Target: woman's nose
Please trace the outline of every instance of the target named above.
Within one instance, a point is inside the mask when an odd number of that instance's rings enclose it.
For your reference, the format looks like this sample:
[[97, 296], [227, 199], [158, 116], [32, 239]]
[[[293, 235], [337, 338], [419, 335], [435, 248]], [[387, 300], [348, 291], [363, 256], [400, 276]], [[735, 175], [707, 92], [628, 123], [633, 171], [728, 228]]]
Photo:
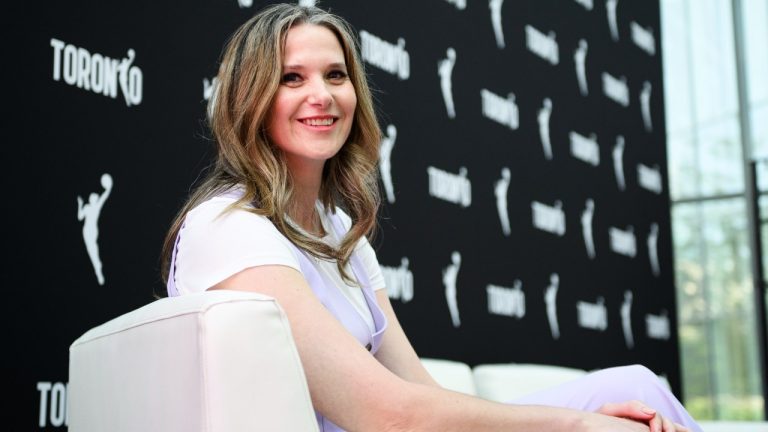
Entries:
[[329, 84], [322, 79], [313, 79], [309, 84], [307, 100], [311, 105], [323, 108], [329, 107], [333, 100], [333, 96], [329, 88]]

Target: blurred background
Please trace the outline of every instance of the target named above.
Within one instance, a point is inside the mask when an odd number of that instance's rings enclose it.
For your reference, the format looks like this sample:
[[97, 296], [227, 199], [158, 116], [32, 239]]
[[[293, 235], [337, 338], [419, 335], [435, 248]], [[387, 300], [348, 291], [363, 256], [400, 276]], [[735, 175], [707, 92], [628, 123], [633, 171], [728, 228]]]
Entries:
[[[759, 352], [765, 345], [765, 321], [759, 322], [758, 309], [765, 311], [765, 281], [755, 282], [756, 264], [762, 265], [763, 276], [768, 262], [765, 251], [768, 241], [768, 3], [764, 0], [661, 0], [661, 30], [670, 188], [671, 197], [682, 378], [686, 407], [698, 418], [725, 419], [764, 419], [764, 390], [760, 381], [767, 367]], [[757, 191], [751, 191], [752, 174], [748, 171], [753, 161], [755, 165]], [[762, 243], [762, 264], [753, 262], [758, 241]], [[759, 205], [760, 221], [751, 216], [753, 202]], [[755, 295], [755, 285], [762, 286], [763, 294]]]

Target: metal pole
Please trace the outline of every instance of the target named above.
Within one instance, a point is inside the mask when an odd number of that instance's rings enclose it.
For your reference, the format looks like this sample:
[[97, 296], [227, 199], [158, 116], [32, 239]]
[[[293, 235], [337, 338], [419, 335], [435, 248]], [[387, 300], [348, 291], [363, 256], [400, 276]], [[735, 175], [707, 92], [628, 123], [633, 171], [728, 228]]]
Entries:
[[735, 50], [739, 112], [744, 173], [745, 195], [747, 206], [747, 213], [755, 305], [758, 342], [758, 350], [763, 398], [764, 418], [768, 418], [768, 372], [765, 367], [768, 362], [768, 344], [766, 340], [766, 330], [763, 274], [761, 253], [758, 197], [756, 173], [756, 164], [752, 161], [753, 157], [751, 120], [749, 114], [749, 95], [746, 69], [745, 48], [742, 4], [741, 0], [732, 0], [732, 15]]
[[762, 378], [764, 409], [764, 418], [768, 418], [768, 372], [765, 371], [768, 367], [768, 319], [766, 315], [766, 291], [767, 287], [765, 273], [763, 266], [763, 247], [761, 238], [760, 209], [759, 204], [760, 192], [758, 188], [757, 173], [758, 161], [752, 161], [749, 166], [753, 182], [748, 185], [753, 199], [748, 202], [748, 212], [752, 215], [751, 220], [756, 222], [752, 233], [752, 243], [754, 244], [752, 264], [754, 279], [754, 288], [755, 320], [757, 327], [758, 347]]

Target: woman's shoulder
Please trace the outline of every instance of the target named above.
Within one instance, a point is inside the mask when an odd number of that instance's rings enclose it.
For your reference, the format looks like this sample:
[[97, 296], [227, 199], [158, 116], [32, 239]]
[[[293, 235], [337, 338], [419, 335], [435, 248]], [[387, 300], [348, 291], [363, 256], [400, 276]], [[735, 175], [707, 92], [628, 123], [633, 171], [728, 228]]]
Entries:
[[243, 224], [257, 228], [277, 231], [272, 222], [265, 216], [257, 214], [252, 205], [237, 206], [233, 206], [240, 197], [234, 194], [221, 194], [210, 197], [190, 210], [187, 214], [185, 220], [185, 227], [191, 227], [205, 225], [238, 225]]
[[181, 292], [198, 292], [209, 288], [230, 276], [250, 267], [266, 265], [282, 265], [301, 271], [298, 257], [287, 238], [281, 234], [267, 217], [256, 214], [246, 207], [232, 207], [238, 201], [238, 197], [214, 196], [200, 203], [187, 213], [184, 224], [180, 230], [177, 246], [176, 273], [177, 286]]

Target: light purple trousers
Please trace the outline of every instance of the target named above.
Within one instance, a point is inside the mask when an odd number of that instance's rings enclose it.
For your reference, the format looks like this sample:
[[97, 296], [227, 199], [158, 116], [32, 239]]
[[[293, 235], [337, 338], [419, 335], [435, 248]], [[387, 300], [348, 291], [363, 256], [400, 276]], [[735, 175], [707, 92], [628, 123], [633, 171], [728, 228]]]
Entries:
[[674, 421], [696, 432], [702, 432], [701, 428], [694, 420], [677, 399], [654, 373], [646, 367], [637, 365], [603, 369], [552, 388], [540, 391], [514, 400], [508, 403], [527, 405], [540, 405], [575, 409], [594, 412], [606, 403], [639, 400], [654, 409], [661, 415]]

